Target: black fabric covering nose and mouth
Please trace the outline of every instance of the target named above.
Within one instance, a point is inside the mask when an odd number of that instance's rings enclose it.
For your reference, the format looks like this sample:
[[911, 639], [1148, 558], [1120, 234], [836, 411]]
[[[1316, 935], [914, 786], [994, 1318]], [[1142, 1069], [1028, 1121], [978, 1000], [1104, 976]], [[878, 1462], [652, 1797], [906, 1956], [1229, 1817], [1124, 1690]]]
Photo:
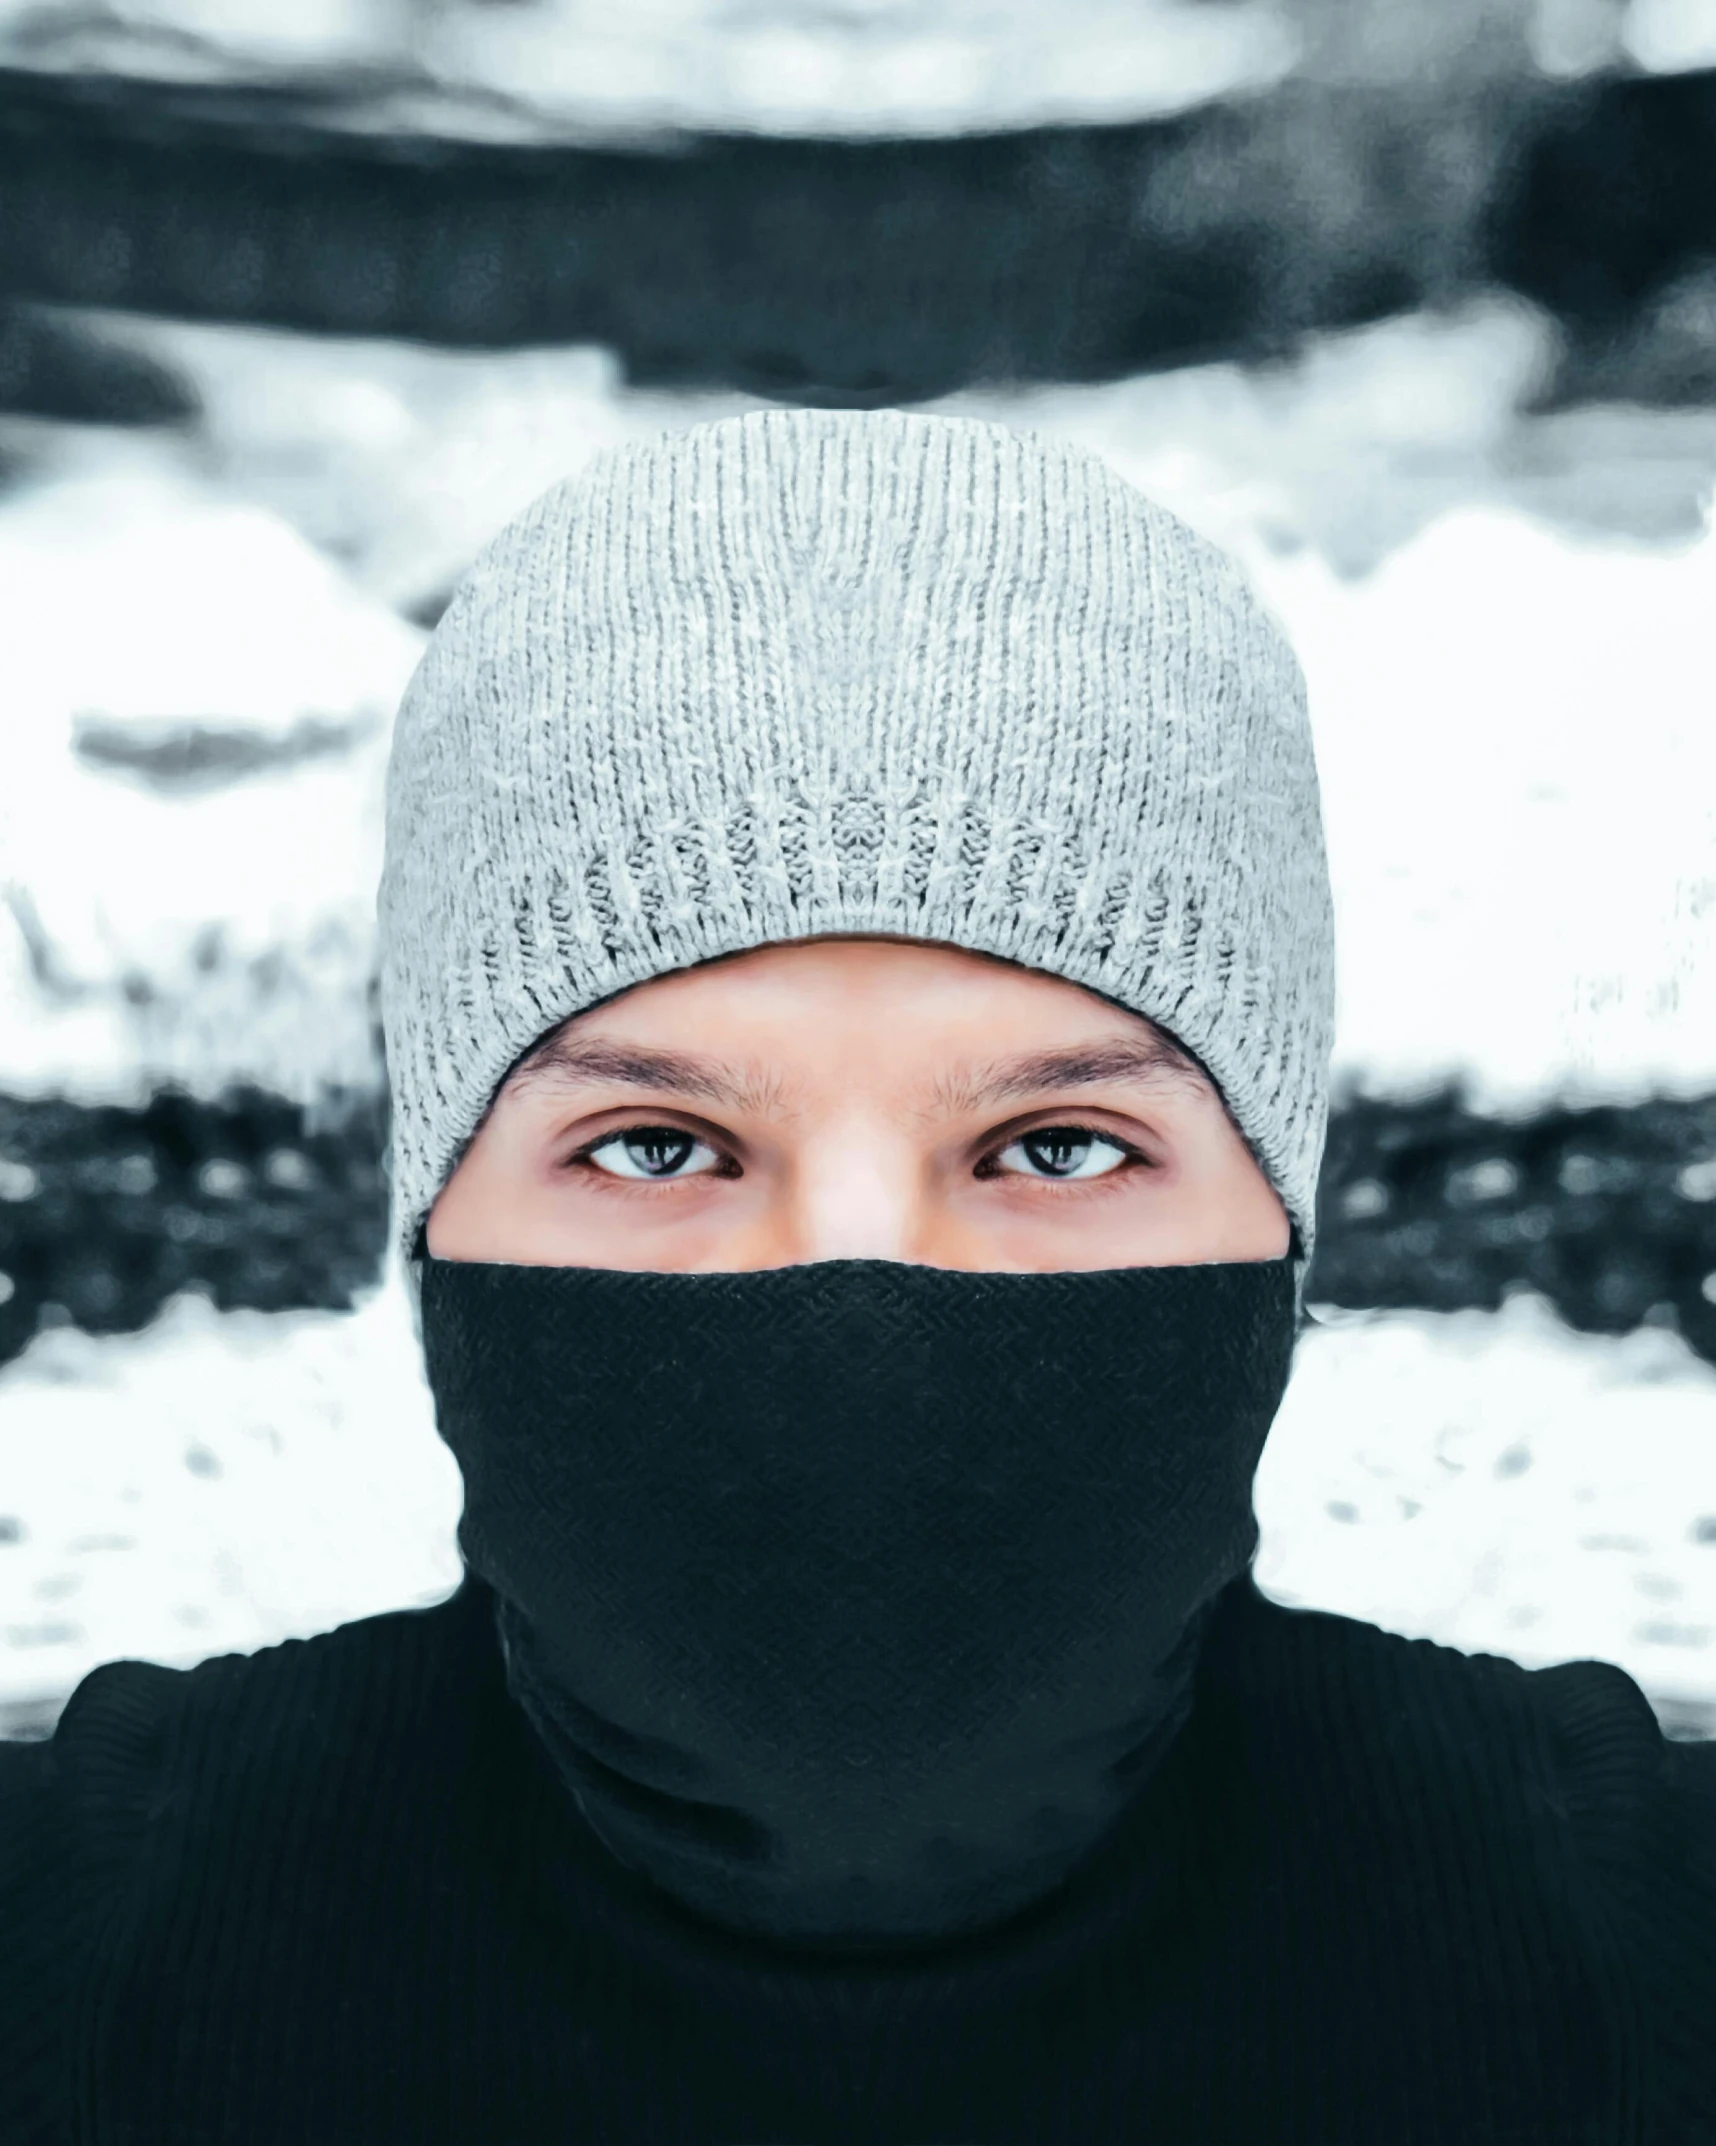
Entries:
[[678, 1273], [441, 1260], [425, 1254], [420, 1279], [425, 1360], [440, 1430], [465, 1476], [462, 1553], [491, 1588], [508, 1683], [589, 1825], [615, 1858], [687, 1906], [731, 1928], [839, 1954], [925, 1943], [995, 1924], [1049, 1894], [1103, 1841], [1187, 1717], [1202, 1632], [1219, 1595], [1256, 1553], [1252, 1477], [1290, 1376], [1295, 1332], [1293, 1260], [1015, 1274], [839, 1259], [744, 1272]]
[[468, 1469], [466, 1544], [509, 1594], [468, 1568], [453, 1596], [186, 1667], [110, 1660], [82, 1678], [47, 1742], [0, 1744], [0, 2139], [7, 2145], [538, 2146], [574, 2140], [617, 2146], [1141, 2146], [1694, 2146], [1716, 2106], [1716, 1746], [1665, 1741], [1642, 1688], [1615, 1664], [1585, 1659], [1534, 1669], [1265, 1596], [1246, 1569], [1200, 1609], [1251, 1540], [1246, 1483], [1287, 1363], [1287, 1276], [1265, 1265], [1004, 1277], [852, 1263], [701, 1277], [446, 1263], [421, 1276], [442, 1418]]

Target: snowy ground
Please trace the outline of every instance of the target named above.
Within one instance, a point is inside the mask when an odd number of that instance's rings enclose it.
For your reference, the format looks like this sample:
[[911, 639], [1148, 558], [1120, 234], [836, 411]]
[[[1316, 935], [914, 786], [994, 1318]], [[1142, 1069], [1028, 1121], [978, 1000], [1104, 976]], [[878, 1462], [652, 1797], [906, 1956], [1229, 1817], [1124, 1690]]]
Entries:
[[[1309, 678], [1341, 949], [1336, 1076], [1399, 1094], [1463, 1073], [1476, 1107], [1501, 1111], [1716, 1088], [1716, 529], [1716, 410], [1521, 413], [1554, 346], [1545, 317], [1499, 301], [1316, 341], [1302, 366], [1260, 374], [1214, 365], [1097, 388], [956, 396], [935, 405], [1080, 439], [1242, 556], [1302, 649]], [[0, 1034], [0, 1090], [131, 1101], [168, 1075], [204, 1093], [241, 1074], [307, 1100], [323, 1081], [362, 1086], [374, 1077], [361, 1001], [369, 974], [387, 718], [424, 636], [399, 613], [433, 605], [487, 536], [545, 485], [611, 441], [756, 406], [749, 398], [628, 393], [598, 350], [488, 356], [131, 321], [114, 328], [195, 380], [207, 418], [185, 438], [11, 421], [0, 434], [29, 475], [0, 496], [0, 645], [5, 651], [6, 724], [0, 734], [0, 888], [10, 881], [19, 929], [0, 934], [0, 991], [27, 1009]], [[30, 972], [31, 935], [51, 953], [52, 987]]]
[[1665, 74], [1708, 66], [1716, 56], [1716, 7], [1711, 0], [1442, 0], [1431, 9], [1396, 0], [1110, 0], [927, 0], [633, 0], [622, 10], [591, 0], [538, 0], [502, 8], [466, 0], [298, 0], [290, 7], [231, 0], [0, 0], [0, 64], [327, 91], [365, 127], [478, 133], [510, 139], [586, 128], [740, 130], [848, 138], [1139, 119], [1211, 100], [1261, 94], [1286, 77], [1421, 83], [1480, 65], [1567, 79], [1618, 66]]
[[[0, 1729], [44, 1728], [82, 1673], [118, 1656], [187, 1664], [448, 1595], [459, 1582], [460, 1471], [440, 1438], [396, 1275], [352, 1315], [226, 1313], [185, 1294], [143, 1335], [95, 1338], [66, 1327], [43, 1334], [0, 1375], [0, 1482], [25, 1531], [0, 1553]], [[1538, 1299], [1520, 1296], [1500, 1314], [1321, 1314], [1334, 1323], [1306, 1334], [1258, 1475], [1259, 1585], [1276, 1600], [1337, 1610], [1403, 1633], [1536, 1664], [1590, 1657], [1618, 1662], [1641, 1682], [1667, 1725], [1716, 1736], [1716, 1374], [1671, 1334], [1646, 1329], [1617, 1342], [1569, 1334]]]
[[[366, 125], [512, 134], [570, 127], [741, 129], [833, 136], [1140, 118], [1215, 97], [1265, 90], [1294, 67], [1307, 43], [1291, 0], [1244, 0], [1213, 11], [1190, 0], [1070, 0], [1050, 13], [1024, 0], [939, 0], [929, 6], [874, 0], [808, 8], [799, 0], [634, 0], [622, 11], [591, 0], [544, 0], [519, 8], [387, 0], [300, 0], [291, 8], [237, 0], [117, 0], [78, 7], [0, 0], [0, 59], [62, 71], [83, 67], [182, 81], [272, 82], [363, 98]], [[1413, 52], [1433, 52], [1451, 39], [1401, 31]]]
[[[1477, 1107], [1531, 1116], [1549, 1103], [1716, 1091], [1715, 412], [1612, 409], [1525, 415], [1553, 338], [1543, 317], [1500, 302], [1319, 341], [1302, 365], [1257, 375], [1218, 365], [1094, 389], [955, 397], [940, 405], [1080, 438], [1243, 556], [1306, 657], [1341, 949], [1336, 1079], [1397, 1096], [1464, 1074]], [[0, 497], [0, 990], [0, 1092], [136, 1102], [168, 1076], [210, 1096], [239, 1075], [309, 1101], [321, 1084], [374, 1081], [366, 1006], [388, 717], [437, 601], [488, 532], [604, 442], [753, 406], [746, 398], [633, 394], [597, 350], [480, 357], [237, 331], [107, 322], [196, 381], [207, 415], [181, 436], [0, 423], [0, 453], [24, 472]], [[0, 1703], [40, 1720], [89, 1666], [121, 1654], [186, 1662], [449, 1592], [459, 1497], [392, 1279], [354, 1315], [219, 1313], [189, 1296], [135, 1337], [48, 1330], [0, 1374]], [[1308, 1337], [1257, 1486], [1266, 1591], [1526, 1662], [1596, 1656], [1628, 1667], [1668, 1718], [1716, 1723], [1716, 1376], [1669, 1333], [1575, 1337], [1533, 1298], [1500, 1313], [1343, 1315]], [[0, 1156], [0, 1202], [24, 1192]]]
[[364, 126], [523, 136], [579, 128], [721, 128], [848, 138], [1146, 118], [1216, 98], [1259, 94], [1292, 73], [1370, 80], [1424, 79], [1458, 68], [1483, 37], [1492, 58], [1564, 78], [1619, 64], [1672, 73], [1705, 63], [1716, 42], [1708, 0], [1449, 0], [1425, 10], [1393, 0], [1234, 0], [1216, 9], [1188, 0], [1066, 0], [1050, 11], [1025, 0], [842, 0], [810, 9], [802, 0], [634, 0], [622, 11], [591, 0], [547, 0], [505, 9], [464, 0], [301, 0], [290, 8], [237, 0], [0, 0], [0, 62], [63, 71], [87, 69], [183, 82], [261, 83], [333, 92], [340, 105], [360, 104]]

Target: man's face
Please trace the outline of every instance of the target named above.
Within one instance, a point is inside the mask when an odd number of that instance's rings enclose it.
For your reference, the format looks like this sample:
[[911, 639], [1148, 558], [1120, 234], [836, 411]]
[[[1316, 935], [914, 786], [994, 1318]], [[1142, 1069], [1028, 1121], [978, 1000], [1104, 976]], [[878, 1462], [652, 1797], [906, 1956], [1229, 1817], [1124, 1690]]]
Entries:
[[[561, 1026], [546, 1062], [516, 1066], [428, 1216], [427, 1247], [439, 1259], [664, 1271], [739, 1271], [836, 1258], [878, 1258], [975, 1271], [1078, 1270], [1281, 1258], [1290, 1246], [1290, 1219], [1207, 1080], [1191, 1062], [1123, 1063], [1162, 1047], [1152, 1025], [1067, 981], [948, 946], [904, 938], [825, 935], [748, 951], [650, 980]], [[1086, 1070], [1027, 1063], [1052, 1052], [1085, 1057]], [[695, 1064], [648, 1063], [666, 1052]]]

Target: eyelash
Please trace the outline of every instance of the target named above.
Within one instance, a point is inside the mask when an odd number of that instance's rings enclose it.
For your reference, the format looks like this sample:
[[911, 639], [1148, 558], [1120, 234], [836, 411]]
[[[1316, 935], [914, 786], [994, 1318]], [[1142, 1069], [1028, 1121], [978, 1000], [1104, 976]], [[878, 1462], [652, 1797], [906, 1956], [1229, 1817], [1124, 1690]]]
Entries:
[[[1120, 1150], [1129, 1165], [1150, 1169], [1156, 1167], [1147, 1154], [1115, 1133], [1093, 1126], [1057, 1121], [1014, 1134], [986, 1153], [978, 1167], [1022, 1141], [1056, 1133], [1100, 1140]], [[611, 1128], [569, 1155], [560, 1167], [567, 1169], [587, 1164], [592, 1153], [611, 1142], [642, 1133], [662, 1133], [696, 1141], [721, 1153], [715, 1142], [681, 1128], [647, 1120], [635, 1125]], [[1018, 1178], [1018, 1183], [1086, 1195], [1109, 1191], [1134, 1174], [1131, 1167], [1119, 1167], [1098, 1178], [1084, 1181]], [[692, 1178], [665, 1179], [653, 1182], [615, 1178], [591, 1168], [590, 1175], [605, 1190], [648, 1195], [673, 1192]], [[695, 1173], [701, 1177], [729, 1175], [719, 1171]]]

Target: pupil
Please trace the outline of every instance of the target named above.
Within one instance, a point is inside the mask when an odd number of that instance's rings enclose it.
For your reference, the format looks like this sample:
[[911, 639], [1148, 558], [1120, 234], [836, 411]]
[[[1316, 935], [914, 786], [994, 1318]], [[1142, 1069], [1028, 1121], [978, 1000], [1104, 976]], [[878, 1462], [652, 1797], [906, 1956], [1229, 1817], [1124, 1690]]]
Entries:
[[[1036, 1159], [1041, 1163], [1043, 1159], [1038, 1150], [1053, 1150], [1062, 1152], [1072, 1149], [1086, 1149], [1089, 1144], [1089, 1136], [1045, 1132], [1026, 1136], [1024, 1144], [1034, 1153]], [[1076, 1165], [1063, 1159], [1045, 1165], [1053, 1172], [1057, 1173]]]
[[[670, 1133], [663, 1136], [630, 1135], [630, 1144], [653, 1155], [664, 1149], [676, 1150], [674, 1162], [683, 1160], [693, 1142], [691, 1136], [681, 1133]], [[651, 1174], [664, 1174], [667, 1167], [650, 1160], [645, 1165]]]

